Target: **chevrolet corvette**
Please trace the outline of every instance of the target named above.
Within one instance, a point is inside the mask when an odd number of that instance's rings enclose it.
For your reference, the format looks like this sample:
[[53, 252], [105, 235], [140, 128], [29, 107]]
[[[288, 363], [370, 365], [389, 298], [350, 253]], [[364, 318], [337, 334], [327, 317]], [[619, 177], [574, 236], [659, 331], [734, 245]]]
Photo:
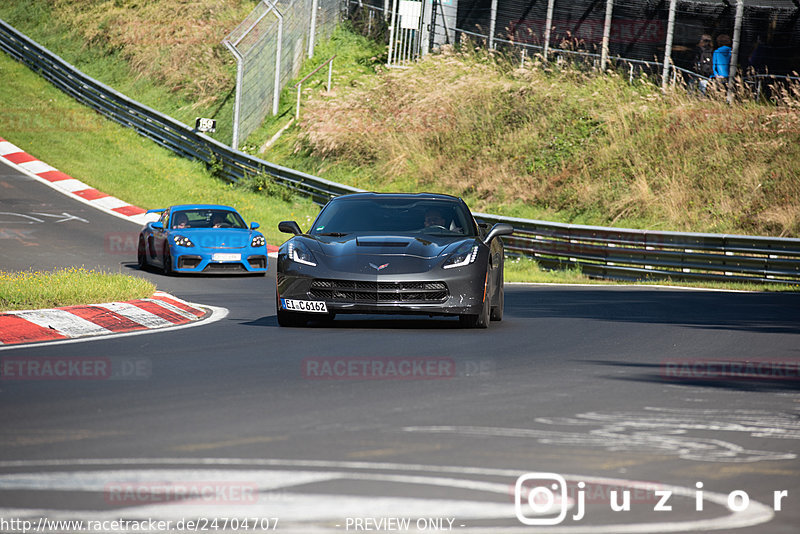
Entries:
[[499, 223], [490, 228], [476, 222], [466, 204], [459, 198], [438, 194], [400, 194], [356, 193], [333, 198], [321, 211], [308, 232], [303, 232], [295, 221], [280, 222], [279, 230], [294, 235], [279, 247], [276, 276], [276, 311], [280, 326], [302, 326], [312, 319], [332, 320], [337, 314], [418, 314], [434, 316], [457, 316], [465, 327], [486, 328], [492, 320], [502, 320], [504, 300], [503, 280], [504, 250], [499, 236], [512, 234], [512, 225]]

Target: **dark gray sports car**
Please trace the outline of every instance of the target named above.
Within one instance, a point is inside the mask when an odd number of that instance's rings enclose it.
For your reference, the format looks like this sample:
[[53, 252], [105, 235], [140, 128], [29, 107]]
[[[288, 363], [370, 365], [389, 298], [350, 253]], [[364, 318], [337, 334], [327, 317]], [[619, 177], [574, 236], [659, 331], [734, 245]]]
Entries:
[[461, 199], [446, 195], [357, 193], [334, 198], [322, 210], [307, 233], [303, 233], [295, 221], [284, 221], [279, 224], [280, 231], [295, 235], [280, 246], [277, 265], [277, 316], [280, 326], [301, 326], [314, 318], [328, 320], [341, 313], [450, 315], [459, 316], [463, 326], [486, 328], [491, 320], [501, 320], [503, 313], [503, 245], [498, 236], [512, 234], [513, 228], [507, 224], [497, 224], [489, 230], [475, 221], [467, 206]]

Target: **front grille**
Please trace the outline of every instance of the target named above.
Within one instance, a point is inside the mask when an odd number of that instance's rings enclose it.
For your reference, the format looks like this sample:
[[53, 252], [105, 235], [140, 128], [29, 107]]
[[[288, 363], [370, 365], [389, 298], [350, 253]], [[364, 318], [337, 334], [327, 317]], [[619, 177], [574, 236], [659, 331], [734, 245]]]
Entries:
[[248, 270], [240, 263], [209, 263], [203, 271], [203, 272], [208, 273], [235, 272], [245, 272]]
[[314, 280], [308, 293], [309, 298], [332, 301], [359, 303], [438, 303], [446, 300], [449, 295], [447, 285], [443, 282], [433, 281], [385, 282], [336, 280]]

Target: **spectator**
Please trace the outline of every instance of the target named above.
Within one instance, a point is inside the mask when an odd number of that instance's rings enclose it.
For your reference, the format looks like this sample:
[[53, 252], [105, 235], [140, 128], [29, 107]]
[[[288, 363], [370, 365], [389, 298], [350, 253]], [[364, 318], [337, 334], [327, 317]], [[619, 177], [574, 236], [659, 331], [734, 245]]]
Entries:
[[729, 75], [731, 56], [731, 38], [726, 34], [720, 34], [717, 38], [717, 43], [718, 47], [713, 54], [713, 77], [727, 83]]
[[702, 34], [698, 43], [695, 47], [694, 51], [693, 68], [695, 72], [703, 77], [698, 80], [698, 85], [702, 93], [705, 94], [708, 82], [707, 78], [711, 78], [713, 74], [713, 57], [714, 51], [712, 38], [710, 34]]
[[713, 53], [714, 55], [713, 41], [711, 35], [707, 34], [702, 34], [700, 39], [695, 48], [694, 63], [694, 68], [695, 72], [707, 78], [712, 76], [713, 72]]

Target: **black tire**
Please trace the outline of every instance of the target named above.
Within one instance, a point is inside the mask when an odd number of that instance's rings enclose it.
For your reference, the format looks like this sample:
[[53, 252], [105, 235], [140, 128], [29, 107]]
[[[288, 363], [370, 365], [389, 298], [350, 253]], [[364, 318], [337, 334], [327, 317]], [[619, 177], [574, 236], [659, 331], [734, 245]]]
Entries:
[[504, 293], [503, 272], [503, 268], [501, 265], [499, 277], [500, 279], [500, 284], [498, 289], [496, 290], [497, 294], [496, 299], [496, 304], [491, 307], [490, 316], [491, 321], [502, 321], [503, 317], [504, 305]]
[[163, 265], [162, 269], [164, 274], [169, 276], [173, 274], [172, 261], [170, 250], [170, 246], [166, 245], [165, 244], [164, 251], [162, 258], [163, 260]]
[[[490, 321], [490, 301], [489, 292], [486, 290], [486, 298], [484, 298], [483, 305], [480, 313], [476, 315], [474, 314], [466, 314], [459, 317], [461, 325], [466, 328], [476, 328], [483, 329], [488, 328]], [[489, 283], [488, 276], [487, 278], [487, 284]]]
[[146, 270], [147, 266], [146, 251], [144, 239], [140, 235], [137, 250], [137, 262], [139, 270]]

